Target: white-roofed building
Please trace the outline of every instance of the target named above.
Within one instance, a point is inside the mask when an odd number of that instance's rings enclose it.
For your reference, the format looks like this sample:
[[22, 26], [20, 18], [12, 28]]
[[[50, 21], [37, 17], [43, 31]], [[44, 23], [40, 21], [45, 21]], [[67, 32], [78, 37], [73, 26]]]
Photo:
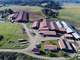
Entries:
[[63, 26], [60, 21], [57, 21], [56, 24], [58, 28], [59, 32], [66, 32], [65, 28]]
[[67, 23], [63, 21], [61, 21], [62, 24], [65, 29], [69, 28], [68, 27]]
[[71, 26], [66, 23], [67, 22], [62, 21], [61, 23], [62, 23], [64, 28], [65, 28], [67, 33], [72, 33], [76, 31], [71, 27]]
[[59, 28], [63, 28], [62, 23], [61, 25], [60, 21], [57, 21], [56, 24], [58, 27]]
[[76, 32], [75, 32], [71, 34], [75, 37], [73, 38], [80, 39], [80, 34], [79, 34]]
[[72, 33], [76, 31], [72, 29], [74, 28], [72, 28], [68, 27], [66, 30], [67, 33]]

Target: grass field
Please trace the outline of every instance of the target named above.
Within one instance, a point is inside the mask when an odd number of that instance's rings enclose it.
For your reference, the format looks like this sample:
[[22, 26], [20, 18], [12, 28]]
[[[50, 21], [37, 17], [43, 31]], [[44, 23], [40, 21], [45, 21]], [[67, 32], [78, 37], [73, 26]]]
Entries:
[[77, 26], [80, 26], [80, 7], [70, 8], [71, 7], [66, 7], [60, 11], [60, 13], [59, 18], [65, 20], [75, 23]]
[[[18, 42], [18, 39], [28, 39], [28, 36], [22, 33], [22, 29], [21, 30], [22, 26], [20, 24], [14, 23], [13, 25], [12, 23], [0, 23], [0, 35], [2, 35], [4, 38], [0, 41], [0, 48], [24, 48], [24, 47], [20, 47], [20, 46], [19, 47], [17, 43]], [[10, 41], [14, 43], [9, 43]], [[17, 47], [18, 46], [18, 47]]]
[[10, 5], [8, 6], [4, 6], [0, 8], [0, 10], [8, 9], [12, 9], [14, 11], [23, 11], [21, 10], [30, 11], [37, 12], [41, 10], [43, 8], [36, 6], [30, 6], [26, 5], [26, 6], [14, 5]]

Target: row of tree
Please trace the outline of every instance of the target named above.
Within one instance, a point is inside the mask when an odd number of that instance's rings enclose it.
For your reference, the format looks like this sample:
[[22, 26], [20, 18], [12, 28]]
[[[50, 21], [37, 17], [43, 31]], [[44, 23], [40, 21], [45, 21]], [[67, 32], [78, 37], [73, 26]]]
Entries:
[[11, 9], [5, 9], [0, 11], [0, 15], [3, 19], [4, 18], [10, 14], [14, 13], [13, 12], [13, 10]]
[[44, 3], [43, 2], [42, 7], [45, 8], [41, 11], [48, 17], [50, 17], [57, 18], [59, 14], [59, 10], [63, 8], [62, 7], [60, 3], [59, 2], [51, 1], [50, 2]]
[[[21, 3], [20, 2], [20, 0], [19, 2], [18, 1], [18, 0], [14, 1], [16, 2], [18, 2], [17, 5], [18, 3], [19, 3], [21, 4], [19, 5], [28, 5], [35, 6], [39, 6], [45, 8], [41, 11], [47, 16], [57, 17], [59, 13], [59, 10], [62, 9], [61, 5], [58, 1], [48, 0], [33, 0], [27, 1], [23, 0], [22, 2], [24, 3]], [[0, 12], [5, 13], [4, 15], [3, 13], [3, 17], [10, 13], [10, 14], [14, 12], [10, 9], [5, 9], [5, 10]], [[13, 2], [12, 0], [11, 2]], [[57, 11], [54, 11], [55, 10]]]

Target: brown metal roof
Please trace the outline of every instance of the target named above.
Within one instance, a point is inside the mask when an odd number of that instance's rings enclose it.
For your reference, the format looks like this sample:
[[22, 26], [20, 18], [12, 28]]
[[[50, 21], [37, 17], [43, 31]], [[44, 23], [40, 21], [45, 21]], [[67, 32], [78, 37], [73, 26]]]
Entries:
[[50, 21], [49, 23], [49, 27], [51, 30], [55, 30], [56, 28], [53, 22], [54, 21]]
[[65, 37], [73, 37], [72, 34], [64, 34]]
[[43, 46], [45, 47], [43, 48], [51, 50], [56, 50], [57, 48], [57, 46], [56, 45], [52, 45], [48, 44]]
[[[15, 22], [27, 22], [29, 20], [28, 18], [30, 17], [29, 17], [27, 12], [21, 11], [18, 13], [18, 15], [17, 14], [14, 17], [16, 17], [16, 18], [14, 19]], [[17, 17], [16, 16], [17, 16]]]
[[40, 22], [40, 28], [44, 27], [48, 27], [46, 19], [44, 19], [44, 20]]
[[58, 41], [59, 45], [61, 49], [65, 49], [66, 47], [62, 39]]
[[46, 20], [42, 20], [41, 22], [40, 20], [40, 25], [39, 29], [40, 31], [43, 30], [41, 31], [45, 30], [49, 30], [47, 23], [47, 21]]
[[56, 35], [56, 32], [54, 31], [40, 31], [40, 33], [43, 33], [45, 35]]
[[32, 25], [32, 28], [37, 27], [39, 23], [37, 22], [39, 21], [34, 21]]
[[39, 31], [49, 31], [49, 28], [47, 27], [41, 27], [40, 26]]

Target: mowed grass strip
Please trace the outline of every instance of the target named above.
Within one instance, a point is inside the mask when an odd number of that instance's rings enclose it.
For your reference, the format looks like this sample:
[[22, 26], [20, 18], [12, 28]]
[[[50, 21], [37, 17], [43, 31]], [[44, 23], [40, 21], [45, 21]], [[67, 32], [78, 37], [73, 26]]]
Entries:
[[[10, 43], [9, 45], [9, 41], [17, 42], [19, 38], [20, 39], [28, 39], [28, 36], [25, 34], [23, 34], [22, 29], [22, 28], [21, 24], [15, 23], [14, 24], [10, 23], [0, 23], [0, 36], [1, 34], [4, 38], [0, 41], [0, 48], [18, 48], [20, 47], [16, 47], [16, 44], [12, 44]], [[22, 48], [21, 46], [20, 48]]]

